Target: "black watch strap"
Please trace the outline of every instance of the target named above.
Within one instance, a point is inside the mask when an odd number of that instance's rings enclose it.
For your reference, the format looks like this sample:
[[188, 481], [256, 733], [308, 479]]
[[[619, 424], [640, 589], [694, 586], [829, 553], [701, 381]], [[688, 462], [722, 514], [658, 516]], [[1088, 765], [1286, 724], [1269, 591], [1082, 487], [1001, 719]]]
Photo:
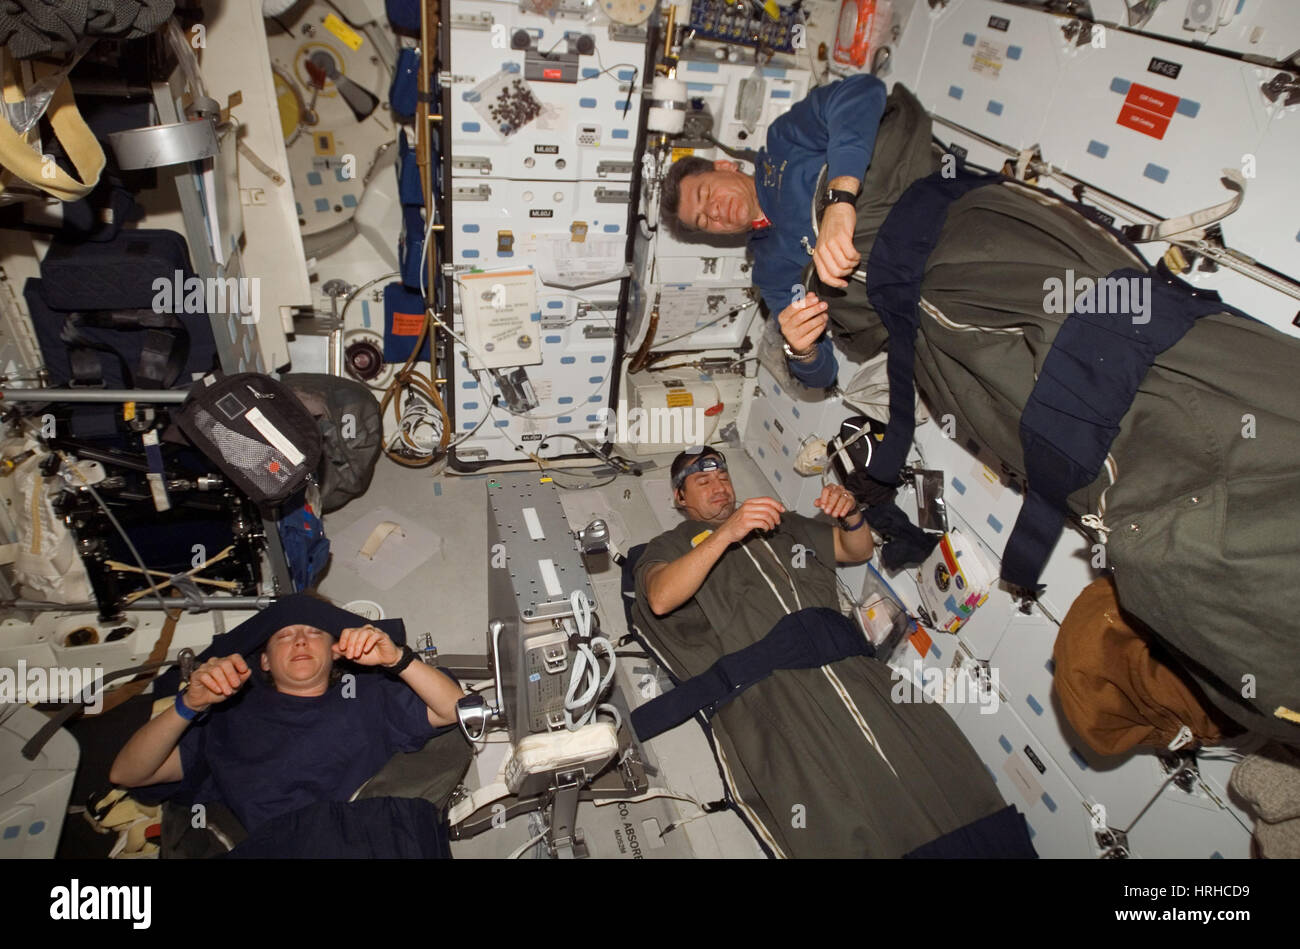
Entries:
[[385, 668], [385, 672], [390, 676], [395, 677], [399, 677], [404, 670], [417, 658], [417, 654], [409, 646], [404, 644], [402, 647], [402, 654], [400, 659], [393, 665]]
[[856, 204], [857, 195], [850, 191], [838, 189], [828, 189], [826, 196], [826, 204], [843, 203]]

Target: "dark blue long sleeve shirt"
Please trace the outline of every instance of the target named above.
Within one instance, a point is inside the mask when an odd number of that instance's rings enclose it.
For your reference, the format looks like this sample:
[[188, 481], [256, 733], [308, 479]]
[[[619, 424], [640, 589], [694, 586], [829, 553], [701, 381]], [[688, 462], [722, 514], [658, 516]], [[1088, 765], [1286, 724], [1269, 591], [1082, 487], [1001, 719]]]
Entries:
[[[815, 89], [769, 126], [765, 148], [759, 152], [755, 176], [758, 204], [772, 226], [750, 234], [756, 284], [773, 317], [786, 308], [797, 294], [804, 269], [812, 258], [807, 248], [815, 248], [811, 212], [813, 193], [823, 163], [829, 165], [828, 179], [848, 175], [862, 180], [871, 158], [878, 126], [884, 111], [887, 95], [885, 84], [871, 75], [859, 74]], [[794, 376], [811, 387], [826, 387], [835, 382], [837, 363], [829, 336], [817, 341], [818, 357], [809, 363], [789, 362]]]

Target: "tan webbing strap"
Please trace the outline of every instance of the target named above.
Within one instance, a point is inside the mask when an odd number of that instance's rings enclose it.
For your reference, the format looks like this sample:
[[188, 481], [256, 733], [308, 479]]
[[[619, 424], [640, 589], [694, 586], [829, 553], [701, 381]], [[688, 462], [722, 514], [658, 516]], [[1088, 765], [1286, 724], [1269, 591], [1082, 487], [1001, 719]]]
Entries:
[[[150, 682], [163, 670], [159, 669], [136, 678], [119, 688], [105, 694], [103, 702], [103, 711], [106, 712], [141, 693]], [[178, 609], [165, 612], [165, 621], [157, 641], [146, 659], [145, 665], [165, 660], [173, 638], [176, 626], [182, 612]]]
[[[65, 79], [54, 91], [46, 114], [57, 138], [82, 181], [76, 180], [32, 148], [35, 132], [20, 136], [6, 120], [0, 119], [0, 191], [4, 192], [7, 182], [16, 177], [64, 201], [72, 201], [82, 198], [96, 186], [106, 163], [104, 151], [82, 117], [76, 105], [69, 82]], [[23, 91], [16, 77], [14, 61], [6, 60], [4, 72], [4, 96], [6, 103], [22, 100]], [[33, 62], [32, 66], [38, 78], [53, 72], [59, 67]]]

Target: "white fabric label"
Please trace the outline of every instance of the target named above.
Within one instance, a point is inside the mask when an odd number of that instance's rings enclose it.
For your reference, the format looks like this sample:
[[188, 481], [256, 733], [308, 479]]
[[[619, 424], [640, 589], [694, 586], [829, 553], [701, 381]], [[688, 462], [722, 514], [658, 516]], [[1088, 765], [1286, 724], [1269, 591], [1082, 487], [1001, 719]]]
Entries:
[[539, 568], [542, 574], [545, 585], [549, 596], [562, 596], [564, 591], [552, 560], [548, 559], [538, 560]]
[[261, 413], [259, 409], [255, 407], [248, 410], [245, 414], [245, 418], [292, 464], [296, 466], [300, 465], [305, 461], [305, 457], [300, 450]]
[[531, 507], [526, 507], [522, 511], [530, 537], [534, 540], [544, 540], [545, 536], [536, 509]]

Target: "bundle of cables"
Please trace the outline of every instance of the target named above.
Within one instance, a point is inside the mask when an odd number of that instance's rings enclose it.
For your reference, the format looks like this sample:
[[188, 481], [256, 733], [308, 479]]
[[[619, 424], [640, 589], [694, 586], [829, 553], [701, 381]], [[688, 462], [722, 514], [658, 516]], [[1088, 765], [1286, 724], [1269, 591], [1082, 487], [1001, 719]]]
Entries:
[[[569, 730], [574, 731], [595, 720], [596, 713], [602, 711], [614, 716], [616, 730], [621, 725], [621, 716], [616, 707], [600, 701], [607, 693], [612, 682], [616, 667], [615, 648], [609, 640], [601, 636], [591, 636], [593, 607], [583, 591], [575, 590], [570, 599], [573, 610], [573, 620], [578, 638], [574, 663], [565, 700], [565, 724]], [[595, 651], [598, 647], [603, 651], [610, 664], [602, 677]]]

